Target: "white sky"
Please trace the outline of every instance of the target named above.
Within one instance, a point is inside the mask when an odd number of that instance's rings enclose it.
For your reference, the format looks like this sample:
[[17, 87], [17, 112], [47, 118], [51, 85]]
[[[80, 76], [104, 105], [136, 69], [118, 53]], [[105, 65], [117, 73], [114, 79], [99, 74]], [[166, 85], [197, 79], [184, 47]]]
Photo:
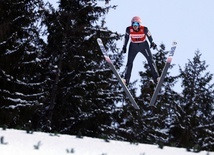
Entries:
[[[109, 5], [118, 5], [117, 10], [110, 10], [106, 17], [106, 24], [109, 30], [124, 34], [126, 27], [130, 25], [131, 18], [136, 15], [141, 17], [143, 25], [148, 27], [153, 36], [154, 41], [158, 46], [163, 42], [166, 46], [166, 50], [169, 50], [173, 41], [177, 41], [177, 47], [172, 63], [176, 65], [172, 70], [170, 70], [171, 75], [178, 75], [179, 72], [178, 67], [179, 65], [183, 68], [188, 59], [192, 60], [195, 54], [195, 50], [199, 50], [202, 55], [201, 60], [205, 60], [207, 65], [209, 65], [208, 70], [210, 73], [214, 73], [213, 52], [214, 52], [213, 47], [214, 25], [214, 12], [213, 8], [214, 4], [214, 0], [111, 0]], [[140, 53], [136, 58], [134, 62], [134, 66], [132, 72], [131, 82], [135, 80], [140, 80], [138, 72], [143, 71], [143, 67], [142, 62], [147, 60]], [[122, 48], [123, 40], [118, 41], [118, 48]], [[99, 2], [100, 6], [105, 4], [104, 0], [100, 0]], [[54, 3], [59, 0], [50, 0], [51, 3]], [[127, 57], [125, 58], [124, 67], [126, 66]], [[176, 88], [174, 88], [179, 90], [179, 86]], [[153, 51], [154, 54], [157, 51]], [[125, 68], [121, 68], [121, 72], [122, 70]]]
[[[187, 63], [189, 58], [191, 61], [195, 54], [195, 51], [199, 49], [202, 55], [201, 60], [205, 60], [207, 65], [209, 65], [208, 70], [210, 73], [214, 73], [214, 65], [213, 61], [214, 55], [213, 43], [214, 29], [214, 12], [213, 8], [214, 4], [214, 0], [146, 0], [128, 0], [124, 1], [120, 0], [111, 0], [110, 3], [111, 4], [119, 5], [116, 10], [111, 10], [108, 14], [106, 20], [109, 29], [121, 33], [125, 33], [125, 28], [130, 25], [131, 18], [136, 15], [141, 17], [142, 21], [142, 24], [148, 27], [153, 36], [154, 41], [158, 46], [162, 43], [166, 44], [166, 49], [169, 50], [173, 40], [178, 42], [177, 47], [172, 63], [176, 65], [171, 71], [170, 69], [171, 75], [178, 75], [179, 71], [178, 66], [184, 67], [185, 63]], [[143, 70], [142, 61], [147, 61], [140, 53], [136, 58], [134, 64], [131, 81], [139, 79], [138, 72]], [[123, 41], [118, 43], [118, 47], [122, 48]], [[154, 54], [157, 51], [153, 51]]]

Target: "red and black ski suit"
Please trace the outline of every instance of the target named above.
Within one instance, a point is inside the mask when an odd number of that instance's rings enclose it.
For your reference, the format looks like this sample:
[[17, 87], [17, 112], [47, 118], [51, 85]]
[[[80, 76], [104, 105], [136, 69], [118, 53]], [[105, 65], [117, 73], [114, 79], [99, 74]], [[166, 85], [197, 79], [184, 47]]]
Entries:
[[154, 82], [157, 82], [157, 79], [159, 76], [156, 66], [153, 59], [152, 54], [150, 50], [149, 45], [146, 39], [147, 37], [151, 45], [153, 43], [153, 39], [147, 27], [141, 26], [139, 27], [138, 31], [135, 31], [132, 26], [130, 26], [126, 28], [126, 31], [124, 45], [123, 47], [126, 47], [130, 37], [131, 41], [129, 46], [128, 55], [128, 59], [126, 67], [125, 75], [125, 79], [127, 84], [129, 83], [131, 77], [131, 73], [133, 65], [133, 62], [138, 52], [140, 52], [144, 55], [147, 60], [151, 70]]

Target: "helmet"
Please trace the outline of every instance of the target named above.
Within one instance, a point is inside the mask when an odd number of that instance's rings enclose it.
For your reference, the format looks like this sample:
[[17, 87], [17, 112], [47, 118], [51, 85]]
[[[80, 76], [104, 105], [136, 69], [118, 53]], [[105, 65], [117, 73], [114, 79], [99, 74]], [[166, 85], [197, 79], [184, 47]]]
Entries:
[[131, 23], [136, 22], [138, 22], [141, 26], [141, 20], [139, 16], [134, 16], [131, 21]]

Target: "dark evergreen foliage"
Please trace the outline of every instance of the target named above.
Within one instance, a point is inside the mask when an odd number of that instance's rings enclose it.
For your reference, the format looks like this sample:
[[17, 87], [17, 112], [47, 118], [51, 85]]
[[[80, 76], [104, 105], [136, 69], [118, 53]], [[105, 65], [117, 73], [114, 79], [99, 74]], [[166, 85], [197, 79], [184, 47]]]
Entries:
[[59, 9], [57, 10], [52, 9], [51, 12], [47, 12], [45, 17], [44, 24], [47, 25], [48, 39], [48, 45], [46, 50], [49, 54], [49, 66], [47, 75], [49, 75], [48, 86], [50, 92], [46, 99], [43, 108], [39, 110], [40, 116], [42, 116], [36, 127], [46, 131], [57, 131], [61, 133], [78, 134], [96, 137], [106, 136], [109, 128], [111, 127], [113, 110], [115, 107], [115, 101], [120, 101], [122, 97], [117, 93], [122, 91], [114, 89], [118, 87], [117, 79], [113, 78], [113, 74], [106, 64], [102, 54], [97, 44], [96, 39], [100, 36], [103, 40], [107, 49], [111, 48], [112, 54], [112, 59], [115, 60], [119, 57], [117, 49], [114, 40], [121, 38], [117, 33], [113, 33], [103, 26], [101, 27], [98, 21], [100, 17], [106, 14], [109, 8], [102, 8], [98, 6], [94, 2], [86, 0], [80, 0], [76, 1], [72, 0], [62, 0], [59, 4]]
[[180, 102], [176, 104], [176, 112], [173, 117], [173, 122], [170, 128], [170, 140], [174, 145], [182, 147], [186, 147], [192, 149], [197, 145], [204, 150], [212, 150], [213, 152], [214, 137], [213, 133], [214, 129], [214, 119], [213, 115], [214, 109], [213, 105], [214, 101], [213, 95], [214, 95], [213, 85], [211, 82], [213, 75], [206, 71], [207, 67], [206, 62], [201, 60], [201, 55], [199, 51], [196, 51], [195, 55], [192, 61], [188, 62], [183, 70], [180, 67], [180, 76], [182, 80], [182, 84], [183, 90], [179, 100]]
[[30, 118], [31, 113], [35, 110], [36, 107], [40, 106], [40, 101], [44, 97], [43, 86], [45, 82], [45, 79], [42, 74], [43, 74], [42, 66], [43, 60], [43, 55], [44, 43], [40, 38], [39, 23], [39, 19], [41, 15], [40, 11], [43, 4], [42, 1], [38, 0], [33, 1], [27, 0], [10, 0], [6, 1], [1, 1], [0, 10], [0, 52], [0, 98], [0, 124], [5, 124], [10, 127], [18, 127], [27, 123]]
[[[119, 33], [110, 31], [105, 25], [105, 16], [111, 8], [115, 10], [115, 6], [107, 5], [103, 7], [98, 6], [96, 0], [60, 0], [57, 10], [48, 3], [46, 5], [40, 0], [10, 0], [1, 2], [0, 9], [0, 112], [0, 126], [25, 129], [29, 131], [37, 130], [73, 134], [79, 137], [85, 136], [98, 137], [108, 140], [109, 139], [129, 141], [135, 143], [141, 142], [152, 144], [158, 144], [161, 148], [165, 145], [184, 147], [194, 151], [207, 150], [213, 151], [214, 137], [213, 133], [214, 129], [213, 91], [212, 76], [209, 72], [205, 73], [207, 66], [205, 61], [201, 61], [201, 53], [197, 51], [193, 60], [188, 62], [183, 70], [180, 66], [180, 75], [172, 76], [168, 73], [164, 81], [161, 92], [157, 99], [157, 108], [149, 107], [149, 102], [156, 86], [149, 83], [151, 75], [147, 62], [141, 65], [144, 70], [140, 72], [141, 80], [141, 94], [137, 97], [135, 82], [131, 83], [129, 88], [141, 109], [137, 111], [132, 107], [113, 73], [105, 61], [96, 41], [98, 37], [102, 39], [114, 64], [118, 70], [122, 66], [124, 57], [120, 53], [115, 42], [122, 37]], [[168, 52], [163, 49], [153, 55], [160, 74], [161, 74]], [[183, 91], [179, 94], [173, 89], [179, 77], [182, 82]], [[102, 3], [109, 4], [109, 0]]]
[[[168, 135], [168, 128], [171, 122], [171, 119], [170, 119], [173, 108], [173, 104], [177, 102], [178, 101], [176, 98], [177, 94], [174, 90], [173, 92], [173, 87], [176, 82], [177, 77], [173, 77], [169, 75], [170, 69], [168, 72], [164, 80], [164, 82], [160, 91], [157, 99], [156, 102], [157, 107], [150, 107], [149, 104], [150, 101], [155, 88], [155, 85], [150, 82], [152, 75], [151, 77], [151, 72], [147, 63], [147, 61], [144, 65], [145, 71], [140, 73], [142, 85], [141, 88], [141, 94], [139, 97], [139, 101], [138, 103], [142, 105], [144, 110], [142, 116], [141, 120], [142, 122], [146, 122], [143, 127], [146, 131], [142, 131], [143, 138], [143, 142], [152, 143], [157, 143], [161, 145], [165, 145], [167, 143]], [[154, 60], [157, 66], [158, 71], [160, 76], [165, 65], [166, 59], [168, 55], [168, 52], [161, 48], [155, 55], [154, 53]], [[159, 47], [165, 47], [162, 43]], [[171, 65], [172, 69], [173, 65]]]

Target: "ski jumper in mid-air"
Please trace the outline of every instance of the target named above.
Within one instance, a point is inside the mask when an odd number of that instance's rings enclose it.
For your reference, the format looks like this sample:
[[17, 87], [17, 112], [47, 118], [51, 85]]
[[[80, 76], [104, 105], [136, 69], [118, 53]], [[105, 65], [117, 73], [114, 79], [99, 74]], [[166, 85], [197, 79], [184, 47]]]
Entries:
[[[126, 53], [126, 48], [130, 37], [130, 43], [128, 53], [128, 59], [125, 72], [125, 77], [124, 82], [127, 86], [128, 85], [130, 81], [132, 68], [133, 66], [133, 62], [138, 52], [140, 52], [144, 55], [148, 62], [149, 66], [151, 70], [152, 76], [154, 83], [157, 83], [159, 78], [159, 76], [156, 65], [153, 59], [152, 52], [151, 54], [150, 48], [151, 46], [151, 48], [155, 49], [157, 46], [153, 41], [153, 39], [147, 27], [146, 27], [142, 25], [140, 17], [136, 16], [132, 18], [131, 22], [131, 26], [127, 27], [126, 30], [124, 43], [122, 51], [124, 53]], [[150, 43], [150, 47], [149, 46], [148, 42], [147, 41], [147, 37]]]

